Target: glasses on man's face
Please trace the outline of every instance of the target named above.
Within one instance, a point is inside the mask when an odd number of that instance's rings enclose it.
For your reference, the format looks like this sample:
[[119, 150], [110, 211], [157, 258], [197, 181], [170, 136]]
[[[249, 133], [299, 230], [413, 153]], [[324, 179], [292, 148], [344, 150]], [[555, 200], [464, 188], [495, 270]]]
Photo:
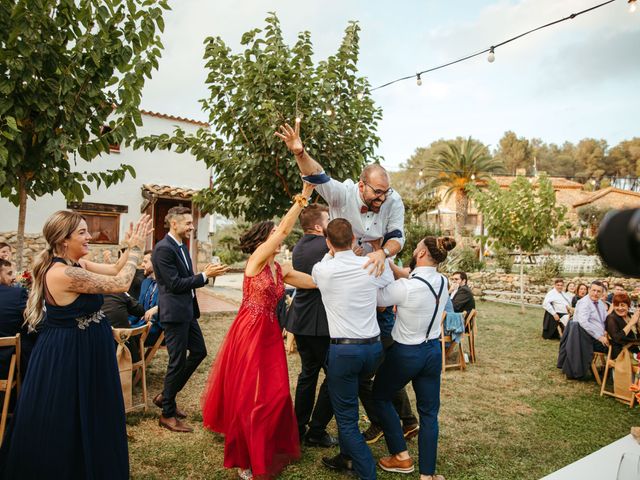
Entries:
[[380, 197], [383, 196], [388, 197], [393, 191], [392, 187], [386, 190], [375, 189], [370, 185], [368, 183], [364, 182], [366, 186], [368, 186], [372, 191], [376, 197]]

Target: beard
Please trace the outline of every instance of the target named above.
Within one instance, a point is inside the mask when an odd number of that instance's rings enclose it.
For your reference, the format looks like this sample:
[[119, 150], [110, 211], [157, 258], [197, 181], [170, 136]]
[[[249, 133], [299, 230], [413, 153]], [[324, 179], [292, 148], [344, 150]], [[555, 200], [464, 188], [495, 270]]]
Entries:
[[414, 255], [411, 260], [409, 265], [410, 271], [413, 271], [416, 267], [417, 261], [417, 257]]

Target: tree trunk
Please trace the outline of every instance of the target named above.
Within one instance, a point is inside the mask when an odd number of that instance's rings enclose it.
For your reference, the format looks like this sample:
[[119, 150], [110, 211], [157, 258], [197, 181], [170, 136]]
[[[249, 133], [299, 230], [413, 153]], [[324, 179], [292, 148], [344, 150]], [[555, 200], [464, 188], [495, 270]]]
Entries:
[[27, 201], [27, 195], [25, 182], [25, 178], [21, 176], [18, 178], [19, 184], [19, 210], [18, 225], [16, 241], [16, 267], [17, 271], [22, 271], [23, 267], [24, 234], [26, 217]]
[[467, 211], [468, 203], [468, 198], [465, 191], [460, 190], [456, 190], [456, 229], [455, 236], [457, 241], [461, 240], [464, 233], [464, 229], [466, 224]]
[[524, 297], [524, 256], [522, 250], [520, 253], [520, 292], [521, 310], [521, 314], [525, 314]]

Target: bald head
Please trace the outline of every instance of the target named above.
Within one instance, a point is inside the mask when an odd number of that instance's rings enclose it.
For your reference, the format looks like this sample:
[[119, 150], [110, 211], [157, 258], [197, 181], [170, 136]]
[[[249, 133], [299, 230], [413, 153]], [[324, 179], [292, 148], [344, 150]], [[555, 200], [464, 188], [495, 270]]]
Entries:
[[385, 168], [378, 164], [368, 164], [362, 171], [360, 176], [360, 180], [364, 182], [373, 182], [380, 183], [380, 182], [390, 184], [390, 178], [388, 173]]

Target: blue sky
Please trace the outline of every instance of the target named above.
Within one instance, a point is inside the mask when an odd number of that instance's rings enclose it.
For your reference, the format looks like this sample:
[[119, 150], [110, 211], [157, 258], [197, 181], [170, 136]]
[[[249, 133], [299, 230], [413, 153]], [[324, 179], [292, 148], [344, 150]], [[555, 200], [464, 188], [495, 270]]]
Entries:
[[[484, 56], [424, 76], [421, 88], [411, 79], [373, 93], [373, 98], [384, 111], [378, 131], [381, 141], [378, 151], [388, 168], [395, 169], [418, 148], [442, 137], [473, 136], [494, 147], [506, 129], [525, 137], [539, 137], [548, 142], [577, 141], [585, 137], [605, 138], [611, 145], [640, 134], [640, 10], [630, 15], [626, 0], [618, 0], [608, 6], [523, 38], [496, 51], [496, 61], [490, 65]], [[600, 0], [481, 0], [439, 1], [289, 0], [182, 0], [172, 3], [173, 10], [166, 15], [165, 50], [159, 69], [145, 88], [142, 105], [146, 109], [206, 120], [197, 100], [207, 96], [202, 56], [205, 36], [221, 36], [234, 51], [238, 51], [241, 34], [262, 25], [268, 11], [277, 12], [287, 41], [294, 42], [298, 31], [310, 30], [317, 59], [322, 59], [336, 51], [349, 20], [358, 20], [361, 26], [360, 74], [367, 76], [373, 86], [434, 66], [482, 49], [534, 27], [597, 4]]]

